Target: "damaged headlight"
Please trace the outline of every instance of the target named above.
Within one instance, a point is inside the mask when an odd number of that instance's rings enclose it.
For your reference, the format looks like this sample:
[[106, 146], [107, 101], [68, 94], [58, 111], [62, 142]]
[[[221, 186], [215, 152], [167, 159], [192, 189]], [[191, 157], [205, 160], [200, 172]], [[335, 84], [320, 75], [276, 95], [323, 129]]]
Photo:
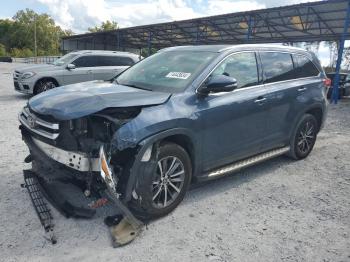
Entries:
[[116, 194], [116, 182], [114, 179], [112, 170], [109, 165], [109, 162], [106, 157], [106, 156], [103, 145], [100, 148], [99, 158], [100, 174], [102, 178], [105, 182], [109, 189], [112, 193]]

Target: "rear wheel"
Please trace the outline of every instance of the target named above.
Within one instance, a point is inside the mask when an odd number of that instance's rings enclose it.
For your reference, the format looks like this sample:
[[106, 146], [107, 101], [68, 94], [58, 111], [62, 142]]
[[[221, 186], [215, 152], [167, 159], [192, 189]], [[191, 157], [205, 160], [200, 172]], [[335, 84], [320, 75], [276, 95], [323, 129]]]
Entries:
[[38, 82], [36, 87], [35, 90], [35, 94], [38, 94], [54, 88], [58, 86], [57, 83], [56, 83], [52, 80], [42, 80]]
[[302, 159], [308, 156], [312, 150], [314, 146], [316, 140], [318, 128], [318, 124], [316, 119], [313, 115], [309, 114], [305, 114], [298, 123], [296, 130], [291, 140], [290, 156], [295, 159]]
[[171, 143], [167, 143], [160, 146], [159, 153], [156, 166], [153, 173], [142, 175], [142, 179], [139, 179], [138, 183], [138, 198], [142, 201], [136, 200], [131, 204], [131, 209], [135, 210], [135, 215], [141, 218], [146, 219], [154, 218], [163, 216], [169, 213], [176, 208], [183, 199], [189, 185], [191, 178], [192, 170], [190, 158], [185, 150], [177, 144]]

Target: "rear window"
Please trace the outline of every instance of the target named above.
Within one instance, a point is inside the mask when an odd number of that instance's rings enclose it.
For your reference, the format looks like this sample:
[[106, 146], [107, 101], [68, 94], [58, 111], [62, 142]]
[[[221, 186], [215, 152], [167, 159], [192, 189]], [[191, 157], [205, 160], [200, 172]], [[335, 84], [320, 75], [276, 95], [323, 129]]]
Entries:
[[293, 59], [295, 64], [296, 70], [295, 69], [296, 78], [301, 78], [306, 77], [317, 76], [319, 73], [319, 71], [309, 58], [305, 57], [307, 56], [293, 54]]
[[96, 56], [97, 62], [97, 66], [130, 66], [134, 64], [134, 62], [131, 58], [127, 57], [119, 56]]
[[270, 83], [280, 81], [289, 80], [294, 78], [294, 69], [291, 54], [287, 53], [271, 52], [261, 52], [260, 55], [263, 67], [264, 74], [265, 78], [265, 83]]

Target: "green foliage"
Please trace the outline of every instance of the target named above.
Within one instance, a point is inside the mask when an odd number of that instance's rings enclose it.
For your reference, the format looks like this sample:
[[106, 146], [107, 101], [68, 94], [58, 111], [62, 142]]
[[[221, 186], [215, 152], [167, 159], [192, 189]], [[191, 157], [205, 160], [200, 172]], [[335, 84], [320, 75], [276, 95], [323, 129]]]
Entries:
[[0, 43], [0, 56], [6, 56], [7, 55], [5, 45], [4, 45]]
[[11, 50], [10, 48], [10, 53], [11, 57], [29, 57], [34, 56], [34, 55], [33, 51], [27, 48], [17, 49], [19, 48], [12, 48]]
[[98, 32], [111, 30], [118, 29], [118, 25], [117, 22], [113, 21], [106, 20], [106, 22], [101, 22], [103, 23], [99, 26], [97, 26], [89, 28], [88, 29], [89, 32]]
[[154, 54], [159, 50], [155, 48], [151, 48], [150, 53], [149, 55], [149, 51], [148, 48], [142, 48], [141, 51], [141, 56], [144, 57], [148, 57], [150, 55]]
[[18, 11], [14, 16], [12, 21], [8, 19], [2, 20], [0, 18], [0, 42], [4, 44], [6, 50], [10, 52], [11, 56], [22, 57], [33, 56], [35, 51], [35, 35], [36, 33], [37, 45], [37, 55], [59, 55], [59, 44], [61, 36], [71, 35], [73, 32], [69, 30], [63, 30], [55, 24], [54, 20], [48, 14], [38, 14], [32, 10], [28, 9]]

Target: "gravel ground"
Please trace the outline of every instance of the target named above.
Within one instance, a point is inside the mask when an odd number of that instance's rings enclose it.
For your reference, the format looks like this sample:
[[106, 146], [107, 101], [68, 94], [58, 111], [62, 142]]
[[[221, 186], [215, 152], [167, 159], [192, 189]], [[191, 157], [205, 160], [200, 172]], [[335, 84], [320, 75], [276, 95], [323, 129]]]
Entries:
[[189, 192], [181, 205], [171, 214], [150, 224], [132, 244], [113, 250], [107, 227], [103, 223], [103, 216], [98, 216], [91, 220], [66, 219], [54, 210], [55, 231], [59, 242], [53, 246], [44, 237], [44, 233], [25, 189], [21, 189], [22, 177], [22, 169], [27, 166], [22, 162], [28, 151], [21, 139], [18, 127], [17, 114], [29, 98], [14, 91], [11, 74], [15, 64], [0, 63], [0, 151], [1, 155], [0, 168], [0, 261], [181, 261], [350, 261], [350, 100], [341, 101], [338, 105], [331, 105], [326, 125], [319, 135], [313, 152], [307, 159], [296, 162], [283, 156], [212, 182], [196, 186]]

